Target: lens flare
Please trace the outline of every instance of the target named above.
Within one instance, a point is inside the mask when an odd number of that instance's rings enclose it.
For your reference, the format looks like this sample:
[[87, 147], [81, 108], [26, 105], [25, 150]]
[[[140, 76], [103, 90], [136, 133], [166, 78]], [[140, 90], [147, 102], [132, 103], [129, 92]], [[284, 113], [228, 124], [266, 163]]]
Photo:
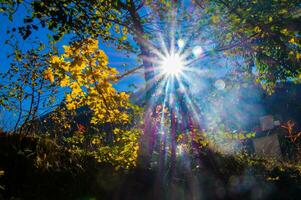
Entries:
[[219, 78], [216, 82], [215, 80], [214, 86], [219, 90], [224, 90], [226, 85], [224, 81], [220, 79]]
[[202, 55], [203, 54], [203, 50], [202, 47], [198, 46], [197, 46], [193, 48], [192, 52], [195, 57], [198, 57]]
[[185, 44], [184, 40], [183, 39], [179, 39], [177, 42], [177, 44], [179, 48], [183, 48]]

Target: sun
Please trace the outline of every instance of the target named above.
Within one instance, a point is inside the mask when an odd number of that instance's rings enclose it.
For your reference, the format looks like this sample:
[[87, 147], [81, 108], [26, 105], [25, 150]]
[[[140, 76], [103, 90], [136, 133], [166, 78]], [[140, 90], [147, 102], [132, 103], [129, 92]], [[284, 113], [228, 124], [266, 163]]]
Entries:
[[161, 61], [160, 63], [160, 67], [164, 75], [172, 76], [176, 76], [180, 74], [184, 69], [185, 66], [183, 58], [178, 54], [169, 54], [165, 56], [164, 56]]

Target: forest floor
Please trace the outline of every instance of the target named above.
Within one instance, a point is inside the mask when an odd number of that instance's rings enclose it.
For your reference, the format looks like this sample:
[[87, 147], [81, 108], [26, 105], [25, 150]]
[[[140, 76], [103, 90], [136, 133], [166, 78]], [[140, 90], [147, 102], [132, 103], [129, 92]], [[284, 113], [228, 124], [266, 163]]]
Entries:
[[193, 169], [189, 168], [184, 164], [178, 163], [177, 172], [173, 178], [168, 177], [168, 172], [161, 174], [154, 168], [137, 168], [125, 171], [121, 170], [117, 171], [111, 166], [97, 163], [95, 159], [88, 157], [76, 157], [55, 144], [50, 140], [39, 141], [36, 137], [21, 137], [17, 135], [0, 136], [0, 199], [94, 199], [124, 199], [128, 200], [143, 199], [177, 199], [181, 200], [200, 199], [299, 199], [301, 192], [301, 164], [286, 162], [276, 162], [244, 155], [223, 155], [207, 149], [202, 154], [199, 165]]

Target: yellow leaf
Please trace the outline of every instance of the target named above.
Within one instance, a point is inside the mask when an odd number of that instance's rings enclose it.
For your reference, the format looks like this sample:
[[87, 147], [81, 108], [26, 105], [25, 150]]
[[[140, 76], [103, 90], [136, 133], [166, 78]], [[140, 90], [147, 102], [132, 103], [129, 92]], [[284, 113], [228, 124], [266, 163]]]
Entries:
[[126, 27], [122, 27], [122, 32], [125, 36], [128, 32], [128, 31]]
[[261, 31], [260, 27], [256, 26], [254, 29], [254, 30], [256, 33], [261, 32]]
[[120, 129], [119, 128], [115, 128], [113, 131], [114, 134], [116, 134], [120, 133]]
[[291, 38], [289, 41], [289, 43], [295, 44], [296, 42], [294, 38]]
[[116, 33], [120, 33], [120, 30], [118, 25], [116, 25], [114, 26], [114, 30]]
[[48, 79], [52, 84], [54, 82], [54, 78], [53, 73], [51, 68], [47, 68], [44, 72], [43, 75], [44, 73], [44, 79]]
[[57, 56], [51, 56], [50, 61], [50, 63], [55, 64], [60, 62], [60, 58]]
[[69, 55], [70, 54], [72, 53], [70, 46], [66, 46], [64, 45], [63, 47], [65, 54]]
[[218, 16], [217, 15], [213, 15], [211, 18], [212, 22], [215, 24], [219, 23], [220, 20]]
[[64, 77], [60, 82], [60, 86], [64, 87], [69, 85], [70, 82], [68, 76]]
[[280, 32], [285, 35], [288, 35], [288, 31], [286, 28], [284, 30], [283, 28]]
[[76, 109], [76, 107], [74, 103], [68, 103], [66, 106], [68, 110], [72, 110]]

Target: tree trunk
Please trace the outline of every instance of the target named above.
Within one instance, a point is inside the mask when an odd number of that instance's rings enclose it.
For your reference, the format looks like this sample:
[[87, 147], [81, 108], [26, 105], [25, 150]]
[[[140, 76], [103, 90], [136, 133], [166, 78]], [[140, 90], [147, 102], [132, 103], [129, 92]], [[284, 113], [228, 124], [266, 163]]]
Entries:
[[142, 167], [147, 167], [150, 163], [154, 142], [154, 132], [155, 128], [152, 122], [151, 116], [154, 109], [151, 100], [151, 98], [154, 92], [155, 86], [153, 82], [154, 74], [152, 63], [147, 60], [151, 55], [148, 47], [149, 41], [145, 40], [143, 36], [146, 34], [142, 24], [141, 19], [133, 1], [131, 0], [130, 3], [131, 6], [127, 7], [128, 11], [130, 14], [133, 26], [134, 32], [134, 39], [137, 43], [140, 49], [141, 53], [142, 62], [144, 70], [144, 76], [146, 84], [145, 91], [146, 89], [145, 96], [145, 106], [144, 125], [144, 129], [143, 133], [141, 137], [138, 158], [138, 165]]

